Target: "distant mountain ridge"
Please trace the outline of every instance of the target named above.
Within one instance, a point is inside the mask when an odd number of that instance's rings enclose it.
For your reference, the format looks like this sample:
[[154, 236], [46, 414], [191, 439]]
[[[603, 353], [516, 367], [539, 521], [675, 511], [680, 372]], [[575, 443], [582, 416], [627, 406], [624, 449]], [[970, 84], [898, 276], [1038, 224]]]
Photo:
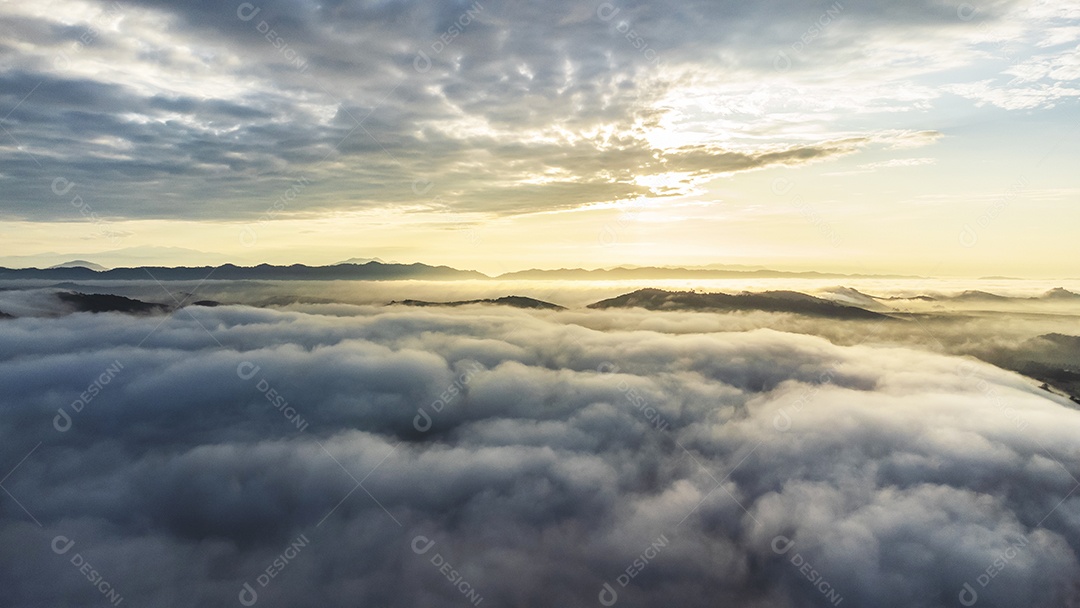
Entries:
[[[730, 293], [710, 291], [685, 291], [645, 288], [588, 304], [589, 309], [638, 308], [659, 311], [731, 312], [759, 312], [786, 313], [843, 320], [899, 319], [908, 312], [882, 304], [896, 299], [872, 296], [849, 287], [832, 287], [821, 292], [824, 297], [788, 290]], [[74, 282], [61, 282], [48, 286], [29, 289], [50, 292], [70, 310], [86, 312], [123, 312], [139, 314], [172, 311], [173, 306], [102, 293], [81, 293]], [[543, 310], [565, 310], [564, 306], [526, 296], [509, 295], [493, 298], [446, 301], [409, 300], [393, 301], [388, 304], [422, 307], [454, 307], [479, 304]], [[212, 307], [223, 304], [235, 304], [259, 307], [304, 304], [348, 303], [348, 300], [308, 296], [290, 296], [286, 295], [227, 302], [199, 299], [188, 305]], [[385, 265], [373, 264], [384, 280], [405, 279], [433, 273], [441, 276], [448, 271], [454, 276], [463, 271], [420, 265], [408, 265], [388, 273]], [[1009, 297], [986, 293], [991, 300], [1036, 301], [1080, 300], [1080, 295], [1061, 288], [1056, 288], [1038, 297]], [[275, 278], [298, 270], [292, 267], [271, 267], [258, 278]], [[983, 292], [967, 291], [953, 298], [964, 302], [975, 292], [982, 298]], [[180, 277], [170, 275], [170, 279], [187, 278], [186, 273], [197, 270], [184, 268]], [[1063, 341], [1057, 334], [1049, 334], [1047, 340]], [[182, 294], [185, 302], [195, 299], [192, 294]], [[47, 269], [43, 272], [62, 270], [92, 271], [80, 269]], [[94, 272], [96, 276], [113, 274], [109, 272]], [[228, 268], [219, 276], [230, 277]], [[373, 280], [374, 273], [369, 273], [363, 278]], [[129, 272], [147, 269], [116, 269]], [[936, 301], [928, 296], [914, 296]], [[261, 270], [256, 267], [238, 270]], [[308, 273], [302, 278], [313, 279]], [[318, 278], [336, 278], [332, 275]], [[299, 270], [312, 270], [308, 266]]]
[[107, 270], [107, 268], [99, 264], [85, 260], [78, 259], [76, 260], [72, 260], [51, 266], [50, 268], [70, 268], [79, 267], [86, 268], [97, 271], [102, 271]]
[[230, 264], [188, 267], [139, 266], [105, 269], [95, 264], [81, 260], [46, 268], [0, 268], [0, 279], [108, 280], [202, 280], [208, 276], [212, 279], [245, 280], [388, 280], [411, 279], [446, 280], [463, 279], [526, 280], [652, 280], [677, 279], [760, 278], [842, 279], [847, 278], [920, 278], [903, 275], [873, 275], [783, 271], [763, 269], [628, 267], [588, 270], [579, 268], [551, 270], [536, 269], [506, 273], [493, 277], [477, 271], [418, 263], [404, 264], [364, 258], [353, 258], [347, 261], [325, 266], [310, 266], [306, 264], [241, 266]]
[[814, 271], [783, 271], [767, 269], [737, 270], [733, 269], [699, 268], [625, 267], [588, 270], [579, 268], [550, 270], [534, 269], [505, 273], [496, 277], [501, 280], [634, 280], [744, 278], [805, 278], [809, 279], [880, 278], [899, 279], [922, 278], [909, 275], [883, 275], [826, 273]]
[[1080, 300], [1080, 294], [1073, 292], [1061, 287], [1057, 287], [1037, 296], [1011, 296], [996, 294], [979, 290], [967, 290], [955, 295], [926, 295], [881, 297], [873, 296], [867, 296], [882, 301], [913, 300], [951, 302], [976, 302], [1041, 301], [1057, 301]]
[[310, 266], [299, 264], [280, 266], [265, 264], [249, 267], [227, 264], [219, 266], [185, 267], [160, 267], [144, 266], [97, 271], [83, 267], [74, 267], [14, 269], [0, 268], [0, 279], [99, 280], [201, 280], [205, 279], [218, 280], [395, 280], [412, 279], [429, 280], [488, 279], [488, 276], [476, 271], [460, 270], [445, 266], [432, 266], [420, 263], [408, 264], [386, 264], [373, 261], [363, 264], [339, 264], [331, 266]]
[[479, 299], [458, 301], [438, 302], [415, 300], [410, 299], [390, 302], [391, 306], [395, 304], [422, 307], [437, 307], [441, 306], [452, 307], [475, 304], [483, 304], [502, 305], [519, 308], [557, 310], [565, 310], [565, 307], [545, 301], [523, 296], [510, 295], [492, 299]]
[[377, 262], [381, 264], [396, 264], [400, 263], [395, 261], [388, 262], [378, 257], [370, 258], [354, 257], [349, 259], [337, 262], [331, 265], [336, 266], [346, 264], [351, 264], [362, 265], [371, 262]]

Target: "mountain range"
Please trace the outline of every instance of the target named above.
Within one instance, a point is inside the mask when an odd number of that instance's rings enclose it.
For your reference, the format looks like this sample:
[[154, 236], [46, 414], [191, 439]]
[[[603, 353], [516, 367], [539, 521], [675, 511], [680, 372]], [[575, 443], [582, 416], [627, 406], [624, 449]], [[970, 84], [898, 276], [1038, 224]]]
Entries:
[[579, 268], [550, 270], [533, 269], [502, 274], [497, 277], [502, 280], [616, 280], [709, 279], [740, 278], [789, 278], [812, 279], [878, 278], [907, 279], [920, 277], [901, 275], [873, 275], [826, 273], [811, 271], [800, 272], [765, 269], [697, 268], [657, 267], [616, 267], [616, 268], [588, 270]]
[[219, 266], [179, 267], [146, 266], [97, 270], [81, 266], [12, 269], [0, 267], [0, 280], [23, 279], [71, 280], [121, 280], [198, 281], [206, 279], [221, 280], [398, 280], [407, 279], [430, 280], [485, 279], [491, 278], [476, 271], [454, 269], [446, 266], [432, 266], [420, 263], [408, 264], [388, 264], [374, 261], [361, 264], [343, 263], [330, 266], [310, 266], [299, 264], [280, 266], [265, 264], [249, 267], [227, 264]]
[[[705, 267], [686, 268], [672, 267], [621, 267], [591, 270], [578, 268], [549, 270], [535, 269], [505, 273], [494, 277], [474, 270], [462, 270], [443, 265], [435, 266], [422, 263], [405, 264], [383, 261], [377, 258], [353, 258], [332, 265], [312, 266], [302, 264], [242, 266], [233, 264], [187, 267], [138, 266], [107, 269], [93, 262], [80, 259], [45, 268], [0, 268], [0, 280], [35, 279], [70, 281], [79, 280], [121, 280], [198, 281], [206, 279], [221, 280], [405, 280], [555, 280], [574, 281], [755, 279], [782, 278], [797, 279], [916, 279], [921, 277], [897, 275], [873, 275], [783, 271], [757, 268]], [[927, 295], [881, 298], [860, 293], [850, 288], [833, 288], [847, 291], [846, 296], [837, 291], [838, 300], [854, 297], [857, 305], [873, 308], [871, 301], [908, 300], [998, 301], [1012, 299], [1066, 299], [1080, 296], [1061, 288], [1034, 298], [1012, 298], [981, 291], [967, 291], [953, 296]]]
[[396, 304], [421, 307], [428, 307], [439, 306], [454, 307], [473, 304], [482, 304], [503, 305], [517, 308], [532, 309], [565, 310], [563, 306], [528, 297], [511, 295], [493, 299], [481, 299], [457, 301], [438, 302], [415, 300], [410, 299], [390, 302], [391, 305]]
[[[624, 295], [590, 304], [587, 308], [598, 309], [623, 308], [643, 308], [651, 310], [669, 310], [711, 312], [753, 311], [780, 312], [835, 319], [888, 319], [888, 315], [792, 291], [774, 291], [736, 294], [684, 292], [653, 289], [642, 289]], [[58, 290], [52, 293], [58, 304], [54, 314], [69, 312], [119, 312], [133, 314], [168, 313], [179, 307], [160, 303], [148, 302], [117, 295], [88, 293], [66, 290]], [[402, 305], [422, 307], [442, 306], [451, 307], [480, 304], [509, 306], [519, 308], [545, 310], [565, 310], [564, 306], [524, 296], [510, 295], [497, 298], [439, 302], [416, 300], [391, 301], [388, 305]], [[300, 304], [302, 299], [280, 297], [256, 303], [264, 306]], [[188, 305], [199, 306], [216, 306], [223, 303], [210, 300], [201, 300]], [[333, 303], [331, 299], [307, 298], [305, 303]]]
[[445, 280], [464, 279], [531, 280], [592, 280], [596, 281], [631, 280], [758, 278], [840, 279], [851, 278], [918, 278], [895, 275], [849, 275], [833, 273], [780, 271], [767, 269], [647, 267], [623, 267], [589, 270], [580, 268], [549, 270], [535, 269], [506, 273], [494, 277], [475, 271], [417, 263], [405, 264], [383, 261], [377, 258], [352, 258], [329, 266], [311, 266], [300, 264], [284, 266], [265, 264], [254, 266], [225, 265], [186, 267], [136, 266], [107, 269], [95, 263], [80, 259], [45, 268], [0, 268], [0, 279], [109, 280], [201, 280], [205, 278], [237, 280], [251, 279], [264, 280], [384, 280], [407, 279]]

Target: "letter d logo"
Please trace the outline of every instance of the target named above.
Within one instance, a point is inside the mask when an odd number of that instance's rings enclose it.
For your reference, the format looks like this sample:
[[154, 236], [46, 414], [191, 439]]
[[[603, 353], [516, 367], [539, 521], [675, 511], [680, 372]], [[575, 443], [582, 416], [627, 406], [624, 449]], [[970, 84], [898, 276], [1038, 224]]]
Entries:
[[432, 427], [432, 419], [422, 408], [418, 410], [418, 414], [414, 417], [413, 426], [419, 432], [426, 432]]
[[791, 417], [782, 409], [774, 416], [773, 425], [777, 431], [784, 432], [790, 429], [792, 424]]
[[794, 541], [782, 535], [779, 535], [774, 538], [771, 544], [771, 547], [774, 552], [781, 555], [789, 551], [794, 544]]
[[779, 51], [777, 56], [774, 60], [773, 65], [775, 70], [783, 72], [791, 68], [792, 64], [791, 60], [785, 52]]
[[244, 606], [250, 607], [254, 605], [257, 601], [258, 596], [257, 593], [251, 585], [245, 582], [243, 587], [239, 593], [239, 602]]
[[260, 371], [260, 367], [248, 361], [244, 361], [237, 365], [237, 373], [238, 377], [244, 380], [248, 380], [255, 376]]
[[977, 592], [966, 582], [959, 594], [959, 600], [961, 604], [966, 607], [974, 606], [977, 601], [978, 597]]
[[261, 8], [256, 8], [252, 3], [245, 2], [238, 5], [237, 12], [237, 17], [244, 22], [252, 20], [261, 10]]
[[612, 606], [617, 602], [618, 594], [610, 584], [605, 582], [598, 598], [601, 605], [608, 607]]
[[62, 177], [58, 177], [53, 180], [51, 187], [52, 191], [58, 196], [66, 195], [76, 184]]
[[66, 432], [72, 427], [72, 420], [69, 414], [62, 409], [58, 409], [58, 413], [56, 417], [54, 417], [53, 425], [56, 430], [60, 432]]
[[63, 535], [59, 535], [54, 538], [52, 542], [52, 549], [56, 554], [61, 555], [70, 550], [75, 543]]
[[421, 555], [427, 552], [435, 543], [435, 542], [422, 535], [417, 535], [413, 540], [411, 544], [412, 549], [416, 554]]
[[430, 58], [422, 51], [418, 51], [417, 55], [414, 59], [413, 64], [415, 70], [419, 73], [425, 73], [430, 70], [432, 64]]

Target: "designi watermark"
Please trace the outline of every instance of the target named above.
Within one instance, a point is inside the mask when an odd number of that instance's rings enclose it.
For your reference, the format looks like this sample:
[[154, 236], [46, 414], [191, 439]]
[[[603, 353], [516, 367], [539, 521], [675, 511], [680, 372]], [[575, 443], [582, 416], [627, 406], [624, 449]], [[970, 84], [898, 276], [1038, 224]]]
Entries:
[[[301, 534], [268, 566], [256, 577], [256, 581], [260, 588], [264, 588], [291, 563], [310, 542], [305, 534]], [[240, 604], [244, 606], [254, 606], [258, 599], [258, 592], [249, 582], [245, 582], [238, 595]]]
[[[669, 540], [662, 534], [654, 541], [615, 579], [617, 584], [622, 588], [627, 587], [631, 581], [641, 573], [659, 554], [660, 550], [668, 546]], [[601, 605], [607, 607], [614, 606], [618, 599], [618, 592], [609, 582], [605, 582], [600, 590], [598, 598]]]
[[[980, 588], [986, 588], [994, 578], [998, 576], [1012, 560], [1018, 556], [1021, 549], [1028, 547], [1029, 541], [1026, 535], [1021, 535], [1020, 540], [1012, 544], [1001, 554], [980, 574], [976, 577], [976, 581]], [[958, 596], [960, 604], [966, 607], [974, 606], [978, 600], [978, 592], [969, 582], [965, 582]]]
[[[843, 599], [842, 595], [818, 572], [806, 558], [796, 551], [788, 559], [793, 566], [824, 596], [826, 600], [834, 606], [839, 606]], [[794, 540], [782, 535], [778, 535], [772, 540], [771, 549], [778, 555], [786, 555], [795, 545]]]
[[[478, 363], [465, 363], [465, 371], [456, 376], [454, 380], [428, 407], [435, 413], [441, 413], [444, 408], [463, 392], [469, 383], [477, 373], [484, 370], [483, 366]], [[433, 422], [432, 415], [422, 406], [417, 409], [417, 413], [413, 421], [413, 427], [419, 432], [426, 432], [431, 429]]]
[[[119, 606], [124, 599], [114, 586], [78, 552], [72, 555], [70, 561], [78, 570], [106, 599], [112, 606]], [[74, 546], [76, 542], [63, 535], [57, 535], [51, 542], [52, 551], [58, 555], [66, 555]]]
[[[259, 378], [256, 384], [257, 390], [264, 395], [268, 402], [276, 409], [280, 411], [287, 420], [295, 425], [298, 431], [304, 431], [308, 426], [308, 422], [302, 418], [299, 414], [279, 392], [271, 386], [265, 378]], [[237, 376], [244, 380], [252, 380], [262, 368], [249, 361], [243, 361], [237, 365]]]
[[[274, 28], [266, 20], [260, 20], [255, 29], [265, 37], [268, 41], [289, 63], [297, 68], [301, 73], [307, 69], [308, 62], [296, 52]], [[236, 13], [238, 18], [242, 21], [247, 22], [251, 21], [262, 9], [249, 2], [245, 2], [238, 5]]]
[[414, 69], [420, 73], [427, 73], [432, 68], [432, 57], [436, 57], [451, 45], [453, 41], [463, 33], [465, 28], [475, 20], [477, 14], [483, 11], [484, 7], [477, 1], [454, 20], [447, 29], [438, 36], [436, 40], [431, 43], [430, 48], [432, 53], [430, 57], [424, 50], [419, 50], [413, 62]]
[[[483, 599], [482, 595], [461, 575], [441, 553], [435, 552], [429, 560], [447, 580], [474, 606], [479, 606]], [[435, 541], [423, 535], [417, 535], [411, 542], [412, 551], [418, 555], [424, 555], [434, 547]]]
[[[632, 387], [624, 380], [620, 378], [617, 387], [631, 404], [642, 413], [646, 420], [650, 422], [656, 430], [666, 431], [670, 426], [669, 422], [650, 403], [636, 388]], [[606, 374], [620, 372], [619, 366], [611, 362], [603, 362], [597, 368], [598, 372]]]
[[[124, 365], [117, 359], [99, 375], [68, 407], [75, 413], [80, 413], [86, 406], [90, 404], [113, 379], [117, 375], [124, 369]], [[53, 427], [60, 432], [66, 432], [72, 427], [73, 421], [71, 415], [62, 407], [57, 410], [57, 414], [53, 420]]]

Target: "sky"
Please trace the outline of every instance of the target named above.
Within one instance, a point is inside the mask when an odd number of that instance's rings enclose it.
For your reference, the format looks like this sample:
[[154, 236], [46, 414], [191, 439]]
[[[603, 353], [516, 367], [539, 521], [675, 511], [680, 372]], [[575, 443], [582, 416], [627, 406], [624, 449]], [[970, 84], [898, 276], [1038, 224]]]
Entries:
[[332, 263], [356, 257], [450, 265], [494, 274], [526, 268], [741, 264], [787, 269], [967, 276], [1076, 277], [1080, 144], [1080, 3], [1061, 1], [762, 2], [718, 1], [369, 2], [285, 0], [164, 2], [41, 1], [0, 3], [0, 265], [37, 265], [82, 257], [101, 264]]

